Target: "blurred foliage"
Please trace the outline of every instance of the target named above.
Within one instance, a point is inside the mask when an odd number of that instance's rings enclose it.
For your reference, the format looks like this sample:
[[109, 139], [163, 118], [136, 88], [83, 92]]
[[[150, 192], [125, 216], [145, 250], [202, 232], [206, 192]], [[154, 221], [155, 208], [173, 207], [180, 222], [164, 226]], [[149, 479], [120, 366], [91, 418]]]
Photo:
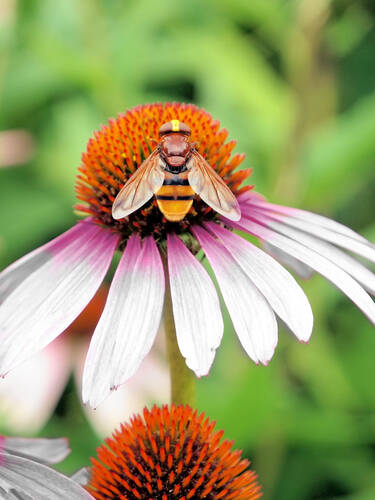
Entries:
[[[0, 262], [3, 266], [68, 227], [75, 221], [71, 209], [74, 202], [74, 176], [87, 140], [107, 118], [137, 104], [160, 100], [184, 100], [203, 106], [230, 131], [230, 137], [238, 141], [237, 150], [247, 154], [246, 165], [254, 166], [252, 181], [269, 199], [327, 214], [375, 239], [375, 9], [373, 0], [189, 0], [177, 2], [170, 0], [76, 0], [0, 0], [0, 130], [25, 129], [33, 135], [37, 149], [27, 165], [0, 171]], [[254, 463], [267, 498], [278, 500], [333, 499], [368, 500], [375, 499], [375, 393], [373, 385], [375, 350], [375, 330], [349, 302], [318, 276], [303, 285], [313, 305], [316, 329], [308, 346], [300, 345], [282, 329], [275, 357], [267, 368], [254, 366], [241, 350], [227, 315], [225, 336], [210, 376], [199, 381], [199, 408], [208, 412]], [[69, 435], [74, 453], [61, 467], [66, 473], [86, 464], [99, 441], [83, 416], [72, 381], [42, 435]]]

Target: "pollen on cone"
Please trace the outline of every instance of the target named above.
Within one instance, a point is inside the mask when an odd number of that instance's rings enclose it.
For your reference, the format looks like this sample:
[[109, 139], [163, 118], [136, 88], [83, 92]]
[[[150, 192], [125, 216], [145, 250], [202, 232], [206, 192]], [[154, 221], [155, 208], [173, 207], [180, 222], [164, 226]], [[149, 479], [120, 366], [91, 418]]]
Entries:
[[153, 407], [151, 411], [144, 409], [143, 416], [137, 415], [132, 418], [129, 424], [124, 424], [98, 450], [97, 459], [92, 459], [92, 469], [90, 482], [86, 489], [98, 500], [118, 499], [125, 500], [139, 499], [156, 500], [221, 499], [252, 500], [262, 497], [256, 474], [248, 469], [249, 463], [246, 459], [241, 459], [241, 451], [232, 451], [232, 442], [222, 440], [223, 431], [214, 431], [215, 422], [210, 421], [203, 413], [199, 415], [188, 406]]

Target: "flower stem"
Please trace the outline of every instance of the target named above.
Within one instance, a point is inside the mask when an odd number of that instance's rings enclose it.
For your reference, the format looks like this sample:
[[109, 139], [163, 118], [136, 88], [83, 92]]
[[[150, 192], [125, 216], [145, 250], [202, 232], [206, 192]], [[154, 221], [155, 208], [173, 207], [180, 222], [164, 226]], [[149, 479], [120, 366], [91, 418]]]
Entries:
[[172, 306], [171, 294], [170, 290], [168, 269], [166, 259], [164, 259], [164, 264], [166, 279], [166, 288], [163, 318], [163, 322], [166, 340], [167, 355], [169, 364], [171, 387], [171, 403], [178, 404], [187, 404], [194, 408], [196, 402], [195, 385], [195, 375], [187, 366], [185, 360], [181, 354], [178, 346]]

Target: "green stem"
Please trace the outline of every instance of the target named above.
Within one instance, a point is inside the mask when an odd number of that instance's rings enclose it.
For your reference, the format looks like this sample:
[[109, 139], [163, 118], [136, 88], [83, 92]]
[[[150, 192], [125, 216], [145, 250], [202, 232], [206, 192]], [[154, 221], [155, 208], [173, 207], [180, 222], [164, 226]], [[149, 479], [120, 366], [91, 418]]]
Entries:
[[164, 259], [164, 264], [166, 279], [166, 288], [163, 318], [163, 322], [166, 340], [167, 355], [169, 364], [171, 387], [171, 403], [178, 404], [187, 404], [194, 408], [196, 403], [195, 384], [195, 375], [187, 366], [184, 358], [181, 354], [178, 346], [175, 327], [170, 289], [168, 269], [166, 259]]

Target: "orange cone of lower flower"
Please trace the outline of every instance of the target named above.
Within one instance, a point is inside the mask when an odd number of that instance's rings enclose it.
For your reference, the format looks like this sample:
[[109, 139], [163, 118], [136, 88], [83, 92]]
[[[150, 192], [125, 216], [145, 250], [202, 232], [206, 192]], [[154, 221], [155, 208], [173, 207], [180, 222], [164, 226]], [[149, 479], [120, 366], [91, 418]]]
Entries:
[[232, 450], [233, 442], [222, 440], [223, 431], [214, 431], [215, 422], [209, 420], [203, 413], [199, 415], [188, 406], [169, 406], [160, 408], [154, 406], [151, 411], [144, 409], [143, 416], [135, 415], [129, 424], [124, 424], [98, 450], [98, 459], [92, 459], [93, 464], [90, 481], [86, 489], [98, 500], [120, 499], [124, 500], [141, 499], [154, 500], [221, 499], [252, 500], [262, 497], [261, 489], [256, 481], [257, 475], [248, 469], [249, 461], [241, 458], [241, 451]]

